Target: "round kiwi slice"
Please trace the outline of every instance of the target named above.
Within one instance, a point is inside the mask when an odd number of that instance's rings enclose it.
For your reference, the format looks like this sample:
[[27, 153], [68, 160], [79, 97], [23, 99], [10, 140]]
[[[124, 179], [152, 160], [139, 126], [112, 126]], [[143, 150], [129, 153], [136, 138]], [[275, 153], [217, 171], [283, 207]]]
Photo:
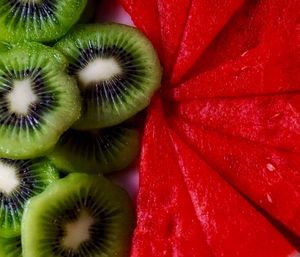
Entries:
[[32, 197], [40, 193], [50, 184], [59, 178], [57, 170], [49, 161], [44, 159], [24, 160], [14, 160], [1, 158], [0, 161], [0, 237], [14, 237], [20, 235], [20, 225], [25, 203]]
[[80, 87], [83, 100], [83, 112], [80, 120], [74, 124], [74, 128], [82, 130], [87, 129], [92, 129], [111, 126], [121, 123], [143, 109], [149, 104], [151, 97], [160, 85], [161, 77], [161, 67], [157, 56], [154, 49], [149, 41], [136, 29], [125, 25], [115, 24], [93, 24], [89, 25], [79, 25], [54, 46], [65, 54], [69, 60], [69, 73], [76, 76]]
[[0, 238], [0, 257], [22, 257], [22, 251], [21, 240], [21, 236], [16, 236], [18, 237], [8, 238]]
[[67, 62], [63, 55], [58, 51], [37, 43], [31, 43], [29, 44], [21, 44], [14, 45], [12, 49], [1, 54], [0, 63], [0, 157], [15, 159], [28, 159], [43, 155], [55, 145], [61, 134], [69, 128], [80, 115], [81, 103], [80, 94], [75, 80], [65, 73], [67, 66]]
[[0, 0], [0, 29], [1, 27], [0, 39], [4, 39], [8, 41], [18, 41], [23, 40], [43, 42], [48, 42], [61, 37], [78, 21], [86, 5], [87, 0]]
[[108, 173], [126, 168], [137, 156], [139, 149], [139, 134], [137, 130], [129, 127], [125, 124], [121, 124], [110, 128], [88, 131], [79, 131], [71, 129], [64, 133], [60, 139], [53, 152], [48, 155], [50, 159], [58, 168], [67, 172], [77, 172], [100, 173]]
[[73, 257], [104, 257], [113, 256], [124, 257], [129, 255], [130, 244], [134, 221], [132, 206], [127, 193], [122, 189], [114, 185], [108, 180], [101, 176], [73, 173], [53, 184], [45, 191], [41, 194], [31, 199], [28, 203], [22, 221], [22, 237], [23, 257], [39, 257], [43, 256], [52, 257], [62, 257], [66, 256]]

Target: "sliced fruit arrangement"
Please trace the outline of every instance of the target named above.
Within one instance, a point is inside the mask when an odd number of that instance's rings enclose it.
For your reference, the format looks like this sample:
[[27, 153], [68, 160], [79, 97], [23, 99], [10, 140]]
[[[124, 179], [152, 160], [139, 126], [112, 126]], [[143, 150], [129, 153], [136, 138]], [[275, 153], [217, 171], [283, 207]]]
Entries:
[[51, 186], [43, 193], [29, 201], [23, 218], [22, 231], [23, 257], [35, 257], [46, 256], [50, 257], [65, 256], [91, 257], [110, 256], [127, 257], [130, 249], [130, 237], [133, 229], [134, 221], [134, 215], [132, 209], [130, 200], [126, 192], [114, 185], [103, 177], [74, 173], [59, 181]]
[[159, 60], [153, 47], [147, 38], [136, 29], [121, 24], [94, 24], [73, 26], [81, 18], [80, 23], [91, 19], [98, 1], [74, 0], [0, 0], [0, 186], [0, 257], [124, 257], [129, 256], [131, 239], [135, 222], [133, 206], [127, 192], [108, 181], [103, 175], [124, 169], [134, 162], [139, 152], [139, 126], [135, 115], [149, 105], [152, 96], [159, 87], [162, 73]]
[[4, 39], [10, 41], [17, 41], [24, 40], [44, 42], [52, 41], [64, 35], [79, 19], [86, 5], [87, 0], [57, 0], [53, 1], [47, 0], [0, 0], [0, 26], [1, 28], [0, 39]]
[[124, 124], [121, 124], [110, 128], [87, 131], [79, 131], [72, 129], [69, 130], [63, 134], [55, 148], [48, 157], [58, 168], [67, 172], [78, 172], [85, 171], [91, 173], [108, 173], [126, 168], [136, 158], [139, 151], [139, 134], [137, 130]]
[[11, 50], [1, 54], [0, 65], [0, 156], [5, 158], [22, 159], [31, 158], [43, 155], [55, 145], [62, 133], [66, 130], [79, 118], [81, 106], [81, 102], [78, 88], [74, 79], [65, 73], [67, 66], [67, 62], [64, 56], [58, 51], [49, 47], [36, 43], [27, 43], [25, 44], [15, 44]]
[[75, 123], [73, 127], [77, 129], [91, 129], [112, 126], [124, 121], [143, 109], [148, 105], [151, 97], [160, 85], [161, 75], [161, 68], [154, 49], [147, 39], [138, 31], [130, 27], [123, 25], [112, 24], [98, 25], [84, 25], [78, 26], [55, 45], [56, 48], [66, 55], [70, 62], [69, 69], [69, 73], [77, 77], [78, 83], [83, 99], [83, 113], [80, 120]]
[[44, 159], [26, 160], [14, 160], [1, 158], [0, 161], [0, 237], [14, 237], [20, 235], [20, 231], [21, 221], [25, 205], [29, 198], [41, 193], [48, 185], [58, 180], [58, 171], [49, 161]]
[[[239, 0], [220, 1], [214, 0], [188, 1], [149, 1], [153, 5], [146, 11], [141, 7], [143, 0], [120, 0], [138, 27], [151, 37], [156, 45], [165, 70], [163, 87], [157, 99], [153, 100], [148, 115], [142, 150], [139, 193], [137, 203], [138, 219], [132, 246], [132, 257], [173, 256], [213, 256], [220, 257], [261, 256], [296, 257], [300, 253], [288, 244], [281, 232], [291, 231], [296, 238], [300, 239], [299, 212], [299, 152], [300, 110], [299, 106], [300, 78], [299, 39], [300, 1], [262, 0], [257, 1]], [[274, 229], [274, 223], [280, 224], [281, 231]], [[153, 24], [155, 19], [159, 21], [154, 31]], [[163, 168], [168, 163], [168, 169]]]

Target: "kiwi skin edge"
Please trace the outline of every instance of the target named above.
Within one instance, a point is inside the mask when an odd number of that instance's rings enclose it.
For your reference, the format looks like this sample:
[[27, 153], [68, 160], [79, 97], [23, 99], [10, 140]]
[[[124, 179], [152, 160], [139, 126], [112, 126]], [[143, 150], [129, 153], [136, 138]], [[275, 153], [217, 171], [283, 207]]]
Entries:
[[[44, 256], [51, 257], [55, 257], [51, 249], [44, 244], [39, 242], [45, 242], [45, 238], [51, 237], [51, 232], [44, 227], [50, 225], [55, 231], [55, 223], [52, 223], [51, 218], [56, 219], [55, 215], [55, 210], [62, 203], [62, 214], [65, 207], [69, 212], [73, 203], [79, 199], [82, 204], [87, 202], [86, 198], [95, 197], [98, 204], [98, 208], [114, 213], [112, 217], [112, 222], [108, 226], [109, 232], [105, 240], [109, 240], [107, 246], [105, 243], [105, 249], [99, 253], [94, 253], [94, 256], [109, 256], [128, 257], [130, 249], [132, 235], [135, 224], [135, 219], [134, 210], [130, 199], [126, 191], [114, 184], [102, 176], [89, 175], [80, 173], [73, 173], [51, 185], [41, 194], [31, 199], [26, 205], [22, 225], [22, 235], [23, 257], [39, 257]], [[45, 219], [50, 219], [48, 225]], [[80, 209], [86, 207], [82, 206]], [[53, 217], [51, 213], [54, 213]]]

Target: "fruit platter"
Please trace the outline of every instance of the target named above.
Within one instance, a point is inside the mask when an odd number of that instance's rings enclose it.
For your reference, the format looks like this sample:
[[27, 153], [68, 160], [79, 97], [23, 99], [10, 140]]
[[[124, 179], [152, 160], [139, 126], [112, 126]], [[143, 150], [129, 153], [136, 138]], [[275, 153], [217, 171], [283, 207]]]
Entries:
[[0, 0], [0, 257], [300, 257], [300, 0], [46, 0]]

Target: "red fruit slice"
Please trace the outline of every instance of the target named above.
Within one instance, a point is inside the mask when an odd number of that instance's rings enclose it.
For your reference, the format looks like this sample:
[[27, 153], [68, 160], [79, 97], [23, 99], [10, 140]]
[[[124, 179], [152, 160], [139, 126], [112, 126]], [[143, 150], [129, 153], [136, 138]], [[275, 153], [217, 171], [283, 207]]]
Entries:
[[189, 125], [176, 117], [172, 122], [172, 124], [184, 139], [209, 163], [228, 181], [255, 203], [260, 206], [272, 216], [298, 235], [300, 235], [300, 159], [299, 155], [295, 155], [250, 143], [244, 140], [240, 140], [205, 129], [201, 126]]
[[216, 130], [221, 134], [227, 134], [232, 135], [238, 138], [243, 138], [267, 146], [300, 154], [300, 94], [294, 94], [283, 95], [267, 96], [240, 98], [222, 98], [204, 99], [186, 102], [180, 102], [176, 107], [176, 112], [185, 120], [189, 123], [201, 124], [205, 127]]
[[230, 61], [220, 66], [215, 69], [201, 74], [167, 93], [172, 99], [179, 101], [197, 99], [207, 97], [226, 97], [247, 96], [296, 92], [300, 90], [300, 66], [294, 55], [288, 51], [280, 49], [274, 46], [274, 49], [265, 49], [259, 47], [248, 52], [242, 57], [234, 61]]
[[163, 0], [157, 0], [160, 17], [161, 31], [162, 39], [162, 43], [164, 50], [164, 56], [163, 60], [164, 60], [165, 75], [169, 76], [170, 71], [171, 71], [175, 61], [178, 52], [184, 29], [186, 23], [187, 17], [191, 2], [191, 0], [171, 0], [167, 1]]
[[209, 244], [215, 256], [231, 257], [240, 256], [246, 257], [287, 256], [296, 256], [297, 252], [291, 248], [279, 233], [248, 203], [235, 191], [227, 184], [192, 151], [180, 140], [176, 134], [172, 133], [173, 142], [177, 151], [177, 156], [184, 179], [198, 218], [202, 225]]
[[187, 256], [196, 257], [212, 257], [209, 250], [203, 233], [201, 224], [198, 221], [192, 204], [189, 195], [185, 192], [186, 187], [180, 173], [178, 173], [179, 168], [176, 159], [176, 155], [170, 140], [168, 130], [165, 123], [161, 104], [159, 99], [155, 99], [151, 105], [144, 136], [140, 172], [140, 186], [138, 198], [138, 221], [133, 240], [132, 251], [131, 257], [144, 257], [173, 256], [183, 257]]
[[233, 18], [226, 26], [203, 54], [189, 75], [190, 78], [205, 71], [216, 68], [218, 65], [238, 58], [246, 52], [256, 47], [268, 38], [267, 34], [271, 34], [275, 40], [272, 43], [276, 42], [280, 40], [287, 42], [288, 41], [293, 42], [287, 39], [290, 33], [291, 35], [298, 21], [299, 23], [299, 16], [300, 2], [297, 0], [289, 0], [285, 1], [279, 0], [268, 0], [252, 1], [246, 1], [246, 2]]
[[221, 0], [192, 0], [191, 9], [190, 7], [189, 15], [185, 29], [179, 52], [172, 75], [172, 82], [175, 84], [179, 82], [182, 77], [195, 63], [199, 57], [232, 16], [244, 2], [244, 0], [229, 0], [225, 1]]
[[189, 256], [202, 257], [210, 256], [237, 257], [263, 257], [270, 256], [274, 257], [295, 256], [297, 253], [269, 223], [264, 217], [260, 214], [186, 146], [178, 138], [168, 127], [165, 120], [160, 100], [158, 98], [153, 101], [149, 114], [143, 144], [140, 178], [140, 189], [138, 199], [138, 221], [133, 240], [132, 257], [178, 256], [183, 257]]
[[117, 0], [122, 4], [124, 8], [130, 15], [135, 25], [146, 34], [146, 35], [152, 42], [156, 48], [159, 53], [161, 49], [161, 38], [160, 29], [159, 16], [157, 4], [156, 0], [146, 0], [148, 1], [140, 0]]

